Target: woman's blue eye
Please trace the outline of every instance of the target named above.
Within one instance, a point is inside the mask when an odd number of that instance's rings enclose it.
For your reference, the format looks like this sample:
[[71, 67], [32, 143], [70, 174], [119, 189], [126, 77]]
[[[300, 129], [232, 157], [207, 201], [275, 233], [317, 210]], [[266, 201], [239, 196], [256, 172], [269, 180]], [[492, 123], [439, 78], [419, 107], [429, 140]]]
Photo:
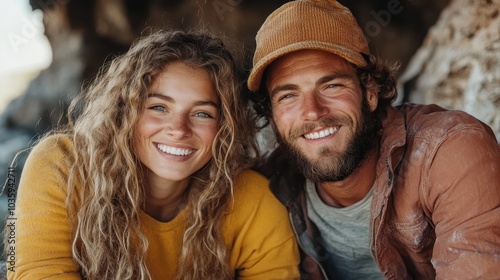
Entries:
[[164, 106], [158, 105], [153, 106], [150, 107], [148, 108], [154, 110], [159, 111], [166, 111], [166, 108]]
[[199, 113], [195, 113], [196, 118], [197, 117], [206, 118], [212, 118], [212, 116], [204, 112], [197, 112]]

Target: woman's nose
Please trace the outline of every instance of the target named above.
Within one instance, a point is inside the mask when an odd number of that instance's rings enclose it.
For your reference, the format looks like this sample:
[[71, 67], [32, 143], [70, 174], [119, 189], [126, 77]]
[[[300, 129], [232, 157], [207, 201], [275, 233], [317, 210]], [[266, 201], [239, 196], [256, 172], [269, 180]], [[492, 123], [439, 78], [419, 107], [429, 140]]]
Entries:
[[191, 132], [189, 125], [189, 118], [185, 116], [179, 116], [175, 117], [172, 117], [169, 121], [169, 123], [166, 128], [167, 134], [174, 138], [175, 139], [182, 139], [189, 136]]

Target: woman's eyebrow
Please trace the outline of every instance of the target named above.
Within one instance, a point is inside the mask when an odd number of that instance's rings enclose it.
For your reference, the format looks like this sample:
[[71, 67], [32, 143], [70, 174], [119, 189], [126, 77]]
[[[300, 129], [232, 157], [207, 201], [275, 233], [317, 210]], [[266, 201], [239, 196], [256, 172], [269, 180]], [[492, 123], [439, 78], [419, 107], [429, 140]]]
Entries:
[[173, 102], [175, 101], [170, 97], [169, 96], [157, 93], [149, 93], [147, 97], [149, 98], [153, 98], [153, 97], [161, 99], [166, 101]]
[[215, 102], [211, 100], [200, 100], [193, 103], [194, 106], [207, 106], [205, 105], [216, 107], [214, 108], [219, 109], [219, 105]]
[[[209, 99], [205, 100], [199, 100], [194, 102], [193, 105], [196, 106], [207, 106], [205, 105], [216, 107], [214, 108], [219, 109], [219, 104]], [[175, 100], [169, 96], [157, 93], [149, 93], [148, 96], [148, 98], [158, 98], [164, 100], [168, 102], [175, 103]]]

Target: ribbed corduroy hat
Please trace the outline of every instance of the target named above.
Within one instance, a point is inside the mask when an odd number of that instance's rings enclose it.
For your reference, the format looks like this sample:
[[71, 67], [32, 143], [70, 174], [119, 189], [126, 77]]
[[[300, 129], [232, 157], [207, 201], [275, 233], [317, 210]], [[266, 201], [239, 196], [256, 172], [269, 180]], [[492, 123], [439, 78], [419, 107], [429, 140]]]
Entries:
[[269, 15], [256, 35], [256, 48], [253, 60], [253, 68], [249, 76], [247, 84], [249, 89], [254, 92], [258, 91], [261, 83], [263, 73], [268, 65], [279, 57], [298, 50], [311, 49], [322, 50], [333, 53], [360, 67], [365, 66], [366, 62], [361, 53], [370, 55], [369, 47], [361, 29], [350, 10], [334, 0], [296, 0], [283, 5]]

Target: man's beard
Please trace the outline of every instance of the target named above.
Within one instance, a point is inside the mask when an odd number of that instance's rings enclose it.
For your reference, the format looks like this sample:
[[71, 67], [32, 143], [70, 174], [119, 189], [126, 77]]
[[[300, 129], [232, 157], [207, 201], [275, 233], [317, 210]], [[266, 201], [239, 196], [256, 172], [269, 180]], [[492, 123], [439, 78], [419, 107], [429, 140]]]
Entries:
[[[378, 132], [380, 125], [378, 118], [370, 110], [365, 96], [362, 102], [362, 112], [360, 122], [360, 127], [355, 133], [353, 137], [348, 144], [345, 153], [333, 152], [329, 147], [322, 148], [320, 152], [321, 156], [319, 160], [313, 162], [306, 157], [297, 147], [282, 137], [275, 128], [277, 140], [284, 148], [288, 157], [305, 177], [314, 182], [331, 182], [342, 181], [353, 173], [358, 167], [362, 165], [367, 156], [376, 146], [378, 139]], [[348, 118], [339, 119], [335, 119], [331, 117], [325, 117], [318, 122], [323, 127], [335, 126], [339, 124], [352, 126], [352, 120]], [[293, 130], [289, 135], [289, 139], [295, 139], [301, 136], [306, 132], [314, 128], [316, 124], [306, 124], [301, 128]]]

